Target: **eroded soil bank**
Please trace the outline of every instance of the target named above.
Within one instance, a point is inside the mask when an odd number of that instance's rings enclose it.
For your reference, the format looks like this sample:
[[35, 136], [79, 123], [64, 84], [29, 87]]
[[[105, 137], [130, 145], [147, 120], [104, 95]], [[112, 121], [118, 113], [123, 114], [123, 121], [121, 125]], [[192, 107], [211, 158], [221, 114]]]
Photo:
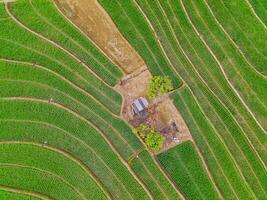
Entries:
[[[152, 76], [143, 60], [121, 34], [109, 16], [96, 0], [55, 0], [58, 7], [64, 14], [68, 18], [94, 42], [105, 54], [125, 72], [125, 75], [120, 82], [115, 88], [122, 95], [124, 100], [121, 113], [121, 117], [128, 121], [133, 127], [140, 123], [145, 123], [150, 125], [165, 136], [166, 141], [161, 151], [163, 151], [177, 144], [174, 140], [175, 136], [180, 143], [187, 140], [192, 140], [189, 130], [177, 109], [168, 95], [161, 97], [149, 101], [148, 117], [144, 119], [136, 119], [133, 115], [131, 109], [131, 105], [136, 98], [141, 97], [146, 97], [147, 92], [150, 80]], [[174, 121], [178, 127], [176, 131], [171, 130], [171, 125]]]

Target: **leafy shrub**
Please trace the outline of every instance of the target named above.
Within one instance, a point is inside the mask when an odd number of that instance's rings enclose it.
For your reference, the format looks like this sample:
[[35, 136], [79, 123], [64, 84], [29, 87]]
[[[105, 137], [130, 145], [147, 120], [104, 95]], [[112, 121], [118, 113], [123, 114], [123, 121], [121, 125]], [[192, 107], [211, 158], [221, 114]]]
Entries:
[[161, 148], [165, 140], [165, 139], [160, 133], [156, 132], [154, 128], [148, 126], [143, 124], [141, 124], [137, 127], [132, 129], [132, 131], [134, 134], [138, 134], [144, 141], [147, 147], [148, 147], [155, 151], [159, 151]]
[[166, 76], [155, 76], [151, 79], [148, 91], [148, 97], [150, 98], [154, 98], [158, 96], [160, 96], [172, 90], [173, 90], [173, 85], [171, 80]]

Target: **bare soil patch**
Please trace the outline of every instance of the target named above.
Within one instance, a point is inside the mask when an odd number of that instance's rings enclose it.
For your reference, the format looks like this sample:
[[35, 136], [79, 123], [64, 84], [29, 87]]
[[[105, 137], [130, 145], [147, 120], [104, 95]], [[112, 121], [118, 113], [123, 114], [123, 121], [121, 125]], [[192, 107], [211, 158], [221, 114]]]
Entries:
[[[157, 104], [156, 109], [156, 113], [158, 113], [159, 117], [160, 120], [163, 125], [161, 129], [161, 130], [165, 130], [167, 134], [165, 135], [166, 139], [165, 143], [162, 150], [159, 153], [168, 149], [176, 145], [177, 144], [173, 139], [174, 135], [179, 140], [178, 144], [188, 140], [192, 140], [192, 138], [189, 130], [186, 124], [181, 115], [177, 109], [174, 105], [171, 99], [167, 96], [164, 100]], [[173, 121], [177, 125], [177, 129], [176, 130], [172, 130], [172, 123]], [[175, 134], [173, 135], [169, 134], [171, 133]]]
[[[160, 132], [166, 139], [162, 149], [159, 153], [164, 151], [170, 148], [187, 140], [192, 140], [191, 135], [187, 126], [177, 109], [168, 95], [161, 96], [153, 100], [149, 100], [146, 96], [149, 85], [150, 80], [152, 76], [145, 66], [127, 76], [122, 79], [121, 83], [116, 86], [117, 91], [118, 91], [123, 95], [124, 99], [123, 105], [121, 113], [122, 117], [128, 121], [133, 127], [135, 127], [142, 123], [154, 127], [156, 131]], [[147, 114], [143, 116], [134, 117], [131, 109], [131, 105], [136, 98], [141, 97], [146, 97], [149, 102], [149, 106], [147, 110]], [[177, 128], [172, 127], [173, 122], [176, 124]], [[175, 141], [174, 138], [179, 139]]]
[[131, 73], [144, 65], [144, 61], [142, 59], [124, 38], [118, 30], [110, 17], [96, 0], [54, 0], [62, 12], [79, 28], [94, 41], [109, 58], [114, 62], [127, 74]]

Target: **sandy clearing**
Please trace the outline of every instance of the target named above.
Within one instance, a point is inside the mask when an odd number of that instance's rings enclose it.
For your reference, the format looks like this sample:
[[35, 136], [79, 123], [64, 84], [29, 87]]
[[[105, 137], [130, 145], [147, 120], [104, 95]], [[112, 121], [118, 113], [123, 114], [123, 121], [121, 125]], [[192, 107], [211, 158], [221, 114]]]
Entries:
[[15, 2], [17, 0], [0, 0], [0, 3], [4, 3]]
[[[146, 94], [148, 89], [150, 80], [152, 76], [150, 72], [144, 66], [130, 75], [124, 77], [121, 82], [117, 85], [115, 89], [123, 95], [124, 99], [123, 108], [122, 106], [121, 116], [129, 122], [133, 126], [139, 123], [144, 123], [148, 124], [153, 127], [164, 135], [166, 139], [164, 145], [162, 149], [159, 153], [164, 151], [178, 144], [174, 142], [172, 131], [170, 131], [170, 126], [172, 122], [175, 122], [178, 128], [178, 132], [174, 135], [179, 139], [179, 144], [183, 142], [188, 140], [192, 140], [190, 132], [186, 124], [181, 115], [177, 109], [168, 95], [161, 96], [153, 100], [149, 100]], [[146, 97], [149, 101], [149, 116], [141, 120], [137, 120], [133, 117], [131, 109], [131, 105], [136, 98], [141, 97], [139, 96]]]
[[118, 30], [116, 26], [110, 17], [105, 11], [99, 4], [96, 0], [55, 0], [56, 3], [61, 10], [65, 15], [67, 17], [99, 46], [101, 50], [127, 74], [128, 74], [143, 66], [144, 62], [142, 59], [124, 38]]

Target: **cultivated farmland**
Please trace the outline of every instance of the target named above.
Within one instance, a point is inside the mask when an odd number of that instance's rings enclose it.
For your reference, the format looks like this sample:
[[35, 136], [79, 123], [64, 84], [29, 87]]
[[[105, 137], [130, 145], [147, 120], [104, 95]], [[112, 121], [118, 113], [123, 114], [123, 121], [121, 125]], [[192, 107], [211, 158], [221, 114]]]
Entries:
[[[234, 36], [230, 29], [221, 28], [227, 25], [219, 22], [225, 13], [218, 13], [216, 18], [213, 10], [233, 9], [234, 5], [227, 1], [218, 8], [212, 8], [209, 4], [215, 5], [208, 1], [155, 1], [154, 5], [147, 0], [125, 1], [115, 1], [111, 3], [104, 0], [100, 0], [101, 4], [105, 7], [126, 38], [129, 32], [133, 35], [137, 35], [144, 31], [147, 38], [154, 38], [155, 43], [160, 46], [159, 52], [164, 52], [165, 56], [169, 62], [169, 67], [186, 83], [187, 87], [177, 92], [173, 96], [175, 102], [185, 118], [198, 147], [204, 157], [213, 176], [224, 176], [214, 180], [225, 199], [251, 199], [258, 198], [263, 200], [266, 196], [266, 120], [266, 89], [266, 81], [265, 72], [266, 68], [265, 53], [257, 59], [256, 52], [251, 59], [245, 55], [252, 48], [258, 48], [256, 43], [252, 46], [248, 45], [249, 38], [244, 30], [238, 28], [235, 33], [242, 32], [243, 36], [238, 37], [239, 41], [234, 42]], [[254, 20], [259, 29], [257, 33], [259, 38], [265, 37], [266, 31], [259, 21], [249, 14], [249, 20]], [[142, 28], [133, 22], [138, 18], [142, 19], [148, 28]], [[243, 2], [235, 1], [240, 7], [246, 10], [248, 5]], [[134, 38], [128, 37], [133, 46], [136, 42]], [[247, 20], [238, 20], [232, 30], [240, 23]], [[149, 50], [156, 53], [156, 49], [151, 45]], [[140, 43], [145, 43], [145, 39], [140, 37]], [[196, 117], [197, 109], [202, 118]], [[253, 59], [262, 63], [261, 70], [260, 63], [256, 64]], [[220, 160], [228, 164], [217, 164]], [[266, 52], [266, 47], [261, 45], [262, 50]], [[140, 52], [143, 51], [141, 47], [136, 46]], [[127, 27], [128, 31], [125, 27], [127, 23], [132, 25]], [[261, 44], [267, 44], [265, 39]], [[224, 178], [226, 184], [221, 184]], [[221, 172], [216, 174], [215, 170]], [[228, 19], [228, 23], [233, 22]], [[207, 162], [212, 159], [212, 163]]]
[[197, 153], [194, 148], [193, 144], [190, 142], [184, 142], [184, 143], [173, 148], [157, 156], [160, 162], [174, 180], [178, 187], [182, 189], [187, 199], [213, 199], [211, 200], [219, 199], [219, 197], [206, 174], [200, 161]]
[[[88, 0], [99, 4], [114, 23], [113, 27], [123, 36], [141, 57], [138, 61], [125, 60], [119, 49], [112, 49], [118, 53], [114, 57], [106, 53], [109, 49], [103, 49], [66, 17], [59, 4], [51, 0], [19, 0], [0, 3], [0, 199], [13, 200], [21, 199], [70, 200], [102, 200], [106, 199], [131, 200], [224, 199], [228, 200], [266, 199], [267, 195], [267, 69], [267, 5], [265, 0], [116, 0]], [[153, 76], [166, 76], [172, 81], [174, 88], [170, 93], [155, 99], [158, 103], [167, 98], [184, 120], [188, 134], [185, 142], [173, 136], [173, 146], [157, 152], [152, 151], [132, 132], [129, 120], [123, 117], [132, 114], [124, 112], [126, 90], [121, 95], [117, 85], [121, 86], [129, 79], [134, 80], [136, 73], [126, 71], [127, 66], [121, 66], [120, 60], [129, 64], [130, 68], [146, 71]], [[181, 133], [180, 127], [168, 118], [168, 122], [160, 121], [176, 128], [177, 134]], [[128, 94], [143, 90], [132, 87]], [[74, 17], [79, 21], [79, 11]], [[72, 9], [79, 5], [78, 0]], [[143, 66], [134, 66], [140, 62]]]

